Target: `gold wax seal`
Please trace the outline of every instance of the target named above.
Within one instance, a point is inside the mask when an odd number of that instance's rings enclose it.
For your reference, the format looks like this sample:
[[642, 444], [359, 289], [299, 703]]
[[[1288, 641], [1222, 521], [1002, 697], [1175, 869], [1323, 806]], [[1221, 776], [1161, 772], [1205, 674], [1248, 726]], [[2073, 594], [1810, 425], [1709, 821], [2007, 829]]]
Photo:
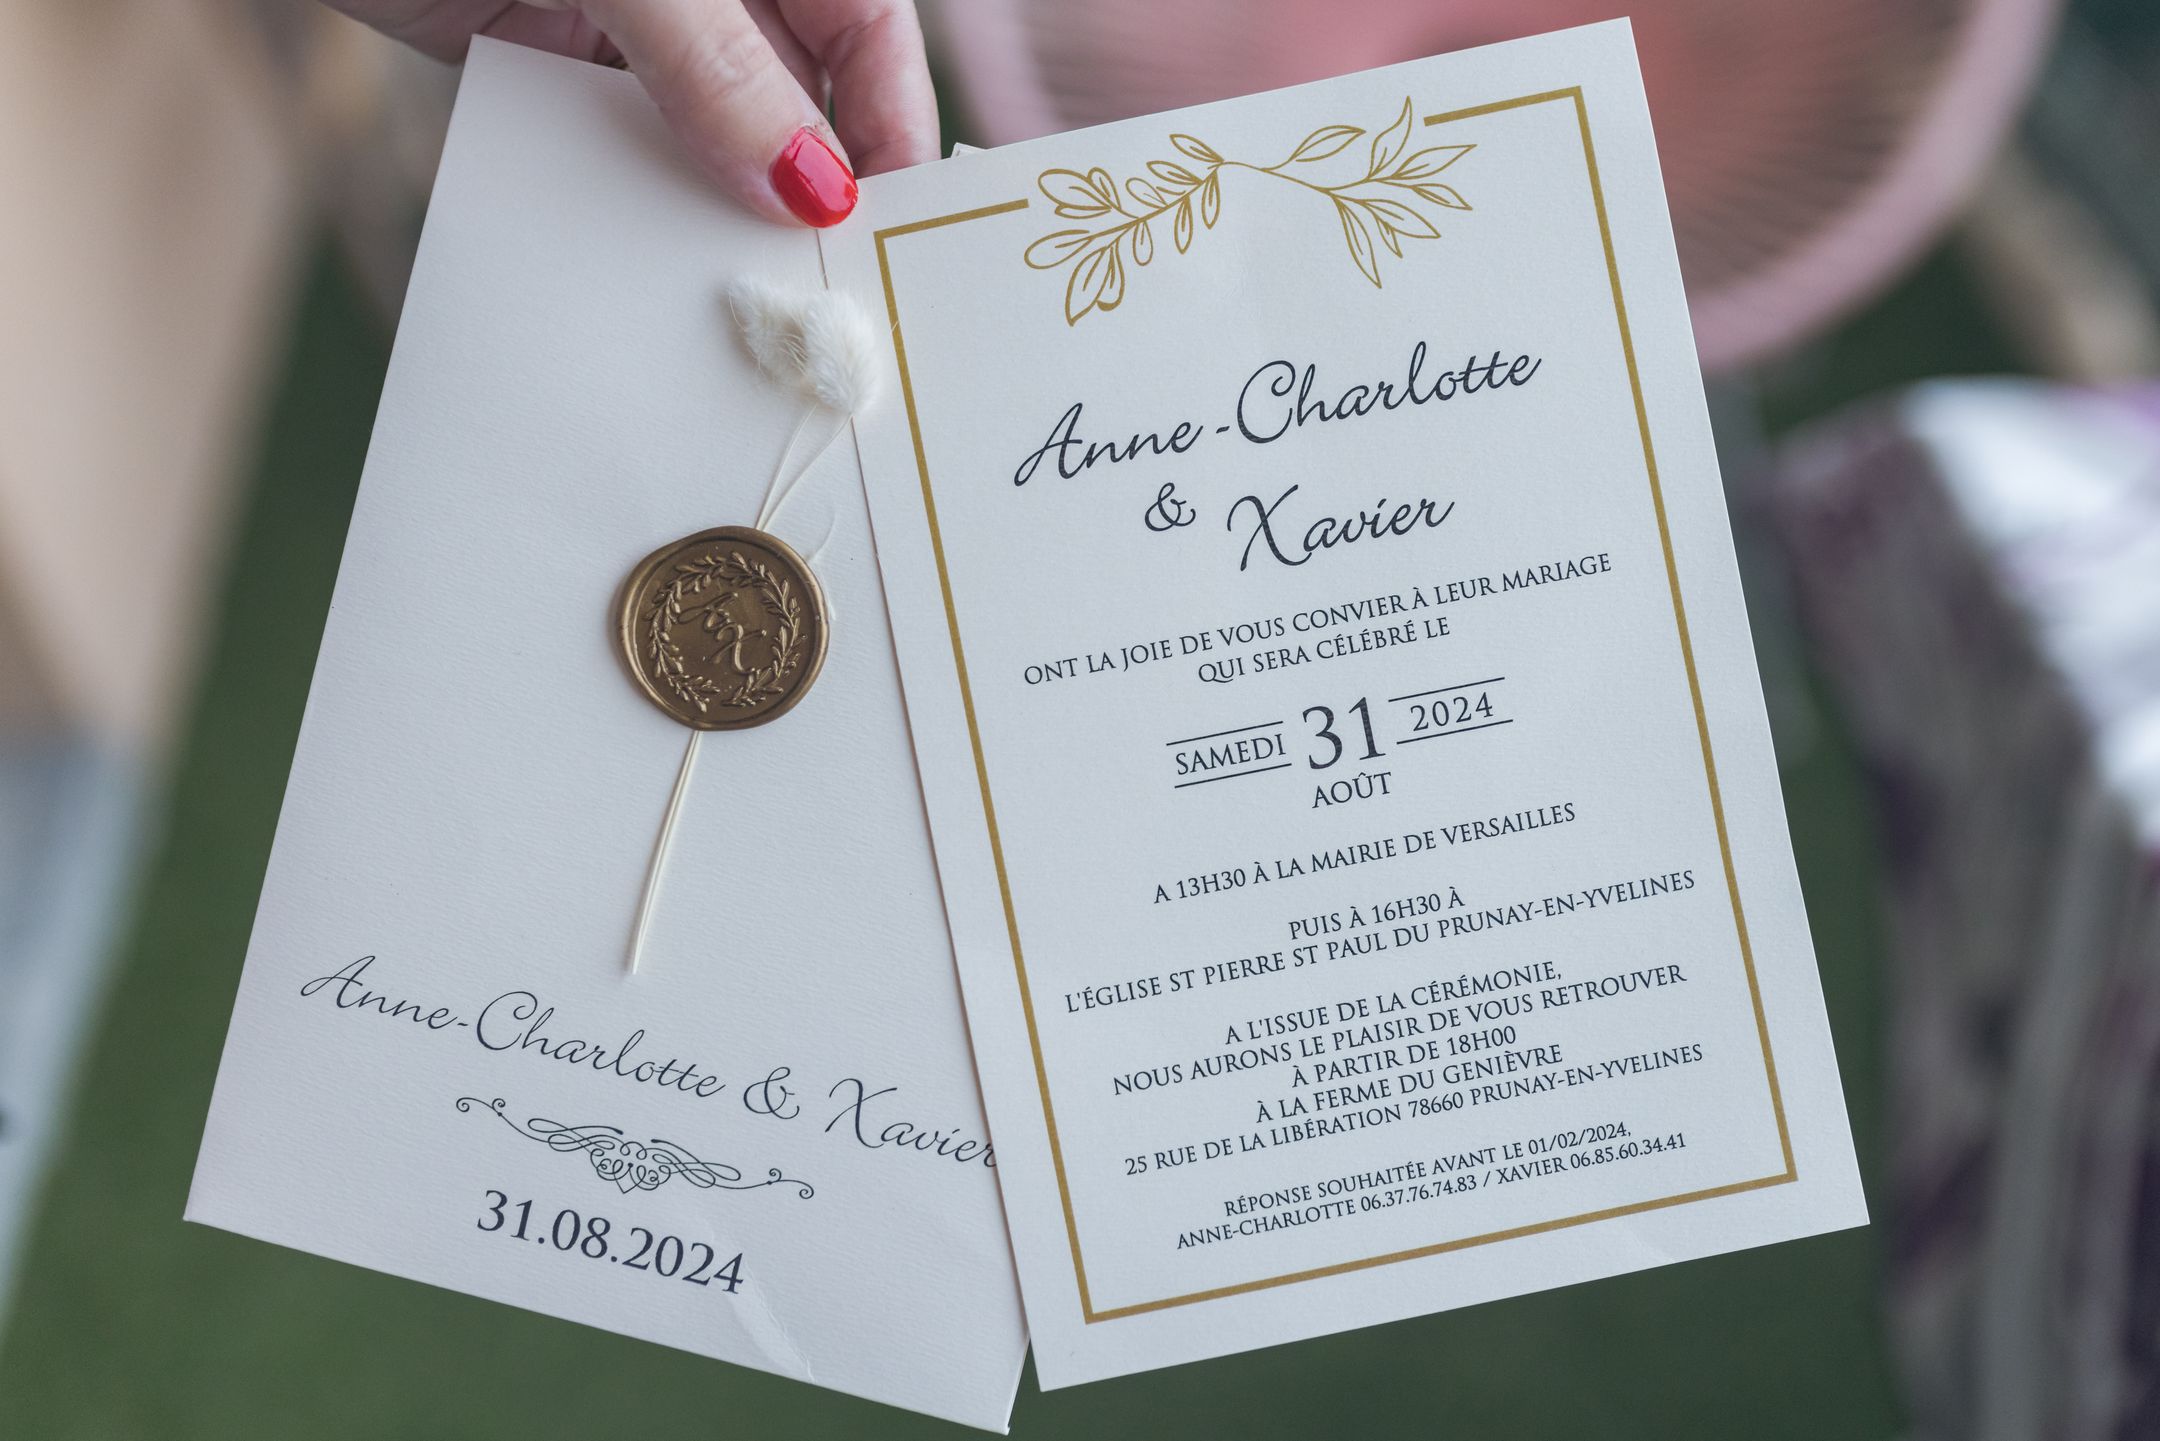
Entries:
[[656, 550], [637, 565], [625, 581], [618, 603], [620, 638], [628, 664], [646, 694], [671, 717], [698, 730], [738, 729], [770, 722], [793, 707], [819, 673], [828, 641], [823, 593], [806, 562], [786, 543], [758, 529], [730, 526], [703, 531]]

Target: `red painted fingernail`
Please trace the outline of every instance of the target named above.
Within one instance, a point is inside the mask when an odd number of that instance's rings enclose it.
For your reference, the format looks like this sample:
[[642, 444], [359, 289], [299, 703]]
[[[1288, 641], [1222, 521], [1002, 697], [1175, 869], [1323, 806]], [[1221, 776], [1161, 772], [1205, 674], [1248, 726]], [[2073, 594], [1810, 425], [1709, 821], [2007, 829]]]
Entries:
[[773, 162], [769, 174], [771, 185], [790, 210], [808, 225], [827, 228], [845, 219], [855, 206], [858, 190], [854, 174], [839, 156], [810, 126], [797, 131]]

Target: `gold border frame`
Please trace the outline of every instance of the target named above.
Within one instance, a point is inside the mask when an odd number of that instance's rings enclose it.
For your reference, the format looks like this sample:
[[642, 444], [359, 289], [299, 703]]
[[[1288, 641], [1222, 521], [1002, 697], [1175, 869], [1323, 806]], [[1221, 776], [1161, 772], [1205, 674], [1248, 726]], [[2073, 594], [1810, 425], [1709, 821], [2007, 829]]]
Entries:
[[1581, 86], [1548, 91], [1421, 118], [1430, 126], [1556, 101], [1573, 101], [1580, 130], [1588, 182], [1604, 254], [1651, 499], [1666, 568], [1680, 649], [1694, 710], [1717, 837], [1784, 1161], [1783, 1173], [1252, 1281], [1096, 1311], [1090, 1294], [988, 776], [905, 347], [887, 246], [893, 239], [1029, 208], [1025, 198], [876, 231], [875, 241], [903, 397], [1084, 1321], [1091, 1324], [1790, 1183], [1798, 1177], [1738, 882], [1635, 352], [1586, 107]]

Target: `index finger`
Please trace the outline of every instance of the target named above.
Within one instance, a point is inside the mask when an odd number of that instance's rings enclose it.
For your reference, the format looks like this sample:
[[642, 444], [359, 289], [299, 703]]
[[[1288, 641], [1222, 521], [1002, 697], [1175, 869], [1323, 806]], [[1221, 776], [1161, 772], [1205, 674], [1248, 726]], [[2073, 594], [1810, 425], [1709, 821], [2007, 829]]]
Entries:
[[575, 0], [582, 12], [612, 40], [698, 161], [727, 188], [772, 218], [826, 225], [843, 218], [854, 202], [854, 181], [843, 156], [824, 141], [822, 115], [739, 0]]
[[919, 23], [909, 0], [779, 0], [781, 12], [793, 34], [822, 62], [830, 81], [835, 128], [859, 174], [874, 174], [936, 159], [939, 151], [939, 121]]

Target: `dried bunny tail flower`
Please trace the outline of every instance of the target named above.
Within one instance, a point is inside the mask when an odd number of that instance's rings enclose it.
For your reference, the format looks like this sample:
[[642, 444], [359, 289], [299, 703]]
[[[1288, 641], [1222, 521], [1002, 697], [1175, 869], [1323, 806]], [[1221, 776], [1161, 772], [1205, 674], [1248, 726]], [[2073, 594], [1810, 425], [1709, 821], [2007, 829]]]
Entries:
[[846, 416], [865, 411], [876, 401], [880, 387], [875, 331], [860, 305], [845, 295], [829, 291], [817, 293], [803, 301], [799, 319], [803, 382], [821, 404]]
[[748, 276], [733, 280], [726, 293], [727, 304], [749, 352], [762, 371], [790, 385], [801, 386], [805, 363], [799, 316], [807, 296], [793, 294], [767, 282]]

